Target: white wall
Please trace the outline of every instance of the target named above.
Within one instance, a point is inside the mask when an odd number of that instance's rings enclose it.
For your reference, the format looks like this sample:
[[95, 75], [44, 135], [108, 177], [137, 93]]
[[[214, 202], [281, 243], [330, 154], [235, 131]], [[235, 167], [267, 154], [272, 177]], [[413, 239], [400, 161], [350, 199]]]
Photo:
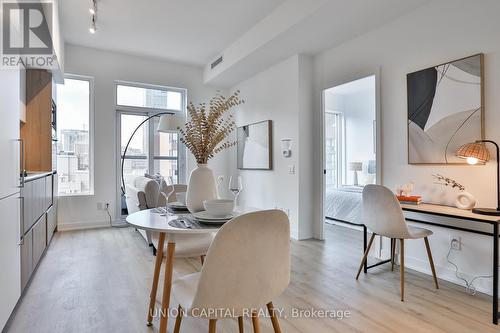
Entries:
[[[204, 85], [202, 81], [202, 69], [163, 61], [157, 59], [133, 56], [71, 45], [65, 45], [65, 73], [85, 75], [93, 77], [95, 93], [94, 150], [94, 196], [60, 197], [59, 202], [58, 225], [60, 229], [66, 229], [107, 225], [108, 221], [105, 211], [97, 210], [97, 202], [107, 202], [111, 204], [110, 210], [115, 220], [117, 190], [116, 173], [117, 158], [116, 145], [116, 112], [114, 104], [114, 80], [120, 80], [170, 86], [188, 89], [188, 101], [198, 102], [207, 101], [216, 93], [216, 89]], [[216, 175], [227, 173], [227, 155], [223, 153], [209, 162]], [[188, 171], [196, 165], [191, 157], [188, 161]]]
[[[432, 183], [432, 173], [438, 172], [449, 176], [464, 184], [469, 192], [477, 197], [479, 206], [495, 206], [495, 160], [485, 166], [416, 166], [407, 164], [407, 135], [406, 74], [417, 70], [481, 52], [485, 53], [485, 119], [486, 137], [500, 142], [498, 127], [500, 119], [500, 45], [498, 41], [500, 2], [493, 0], [472, 1], [462, 0], [442, 0], [433, 2], [380, 28], [333, 49], [324, 52], [315, 57], [315, 97], [316, 125], [319, 126], [321, 90], [380, 70], [382, 125], [382, 145], [383, 183], [392, 189], [398, 184], [413, 180], [421, 187], [437, 188]], [[491, 274], [492, 240], [488, 237], [431, 227], [435, 232], [430, 241], [439, 276], [453, 281], [457, 281], [445, 259], [449, 242], [449, 234], [462, 236], [463, 250], [455, 256], [460, 269], [468, 275]], [[409, 266], [420, 271], [429, 272], [423, 244], [416, 242], [409, 242], [407, 253]], [[483, 291], [491, 291], [491, 280], [476, 281], [476, 285]], [[315, 161], [319, 161], [320, 151], [316, 151]], [[319, 189], [320, 179], [316, 176], [316, 185]], [[316, 193], [316, 204], [321, 193]], [[321, 166], [315, 165], [316, 170], [320, 170]]]
[[[238, 126], [265, 120], [273, 120], [273, 169], [268, 171], [256, 170], [236, 170], [236, 154], [233, 150], [232, 167], [233, 172], [242, 175], [244, 189], [240, 195], [240, 204], [251, 207], [262, 208], [280, 208], [289, 210], [292, 237], [299, 239], [310, 238], [312, 234], [311, 224], [312, 204], [312, 175], [308, 169], [311, 168], [312, 150], [308, 145], [312, 145], [312, 114], [311, 110], [312, 64], [309, 57], [295, 55], [272, 67], [237, 85], [234, 90], [239, 89], [246, 103], [239, 107], [236, 113], [236, 118]], [[281, 138], [292, 138], [292, 156], [288, 158], [281, 157], [280, 144]], [[295, 166], [295, 174], [289, 174], [289, 166]]]

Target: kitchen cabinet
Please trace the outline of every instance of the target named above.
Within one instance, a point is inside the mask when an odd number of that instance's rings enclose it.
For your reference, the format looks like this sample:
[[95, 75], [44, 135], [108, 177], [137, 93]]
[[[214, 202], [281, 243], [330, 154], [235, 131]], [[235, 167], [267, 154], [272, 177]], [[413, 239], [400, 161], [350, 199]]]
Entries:
[[49, 244], [52, 238], [54, 233], [57, 226], [57, 220], [56, 209], [55, 204], [48, 209], [47, 214], [47, 244]]
[[24, 186], [21, 190], [21, 195], [23, 199], [21, 225], [22, 233], [19, 235], [24, 238], [21, 246], [21, 288], [25, 288], [52, 237], [56, 227], [56, 209], [53, 203], [54, 197], [53, 188], [54, 175], [50, 172], [45, 173], [36, 173], [28, 174]]
[[0, 201], [0, 210], [2, 213], [2, 217], [0, 220], [0, 268], [2, 272], [0, 275], [0, 327], [3, 327], [5, 323], [8, 319], [11, 312], [16, 304], [21, 292], [20, 279], [20, 251], [19, 242], [20, 244], [19, 229], [20, 209], [21, 201], [18, 195], [13, 195]]
[[21, 276], [20, 280], [21, 284], [21, 290], [24, 290], [33, 272], [33, 256], [32, 258], [33, 250], [33, 234], [31, 230], [25, 234], [21, 243]]
[[31, 171], [52, 171], [52, 74], [45, 70], [35, 69], [30, 69], [26, 71], [26, 122], [21, 124], [20, 130], [21, 138], [24, 142], [25, 156], [25, 164], [24, 169]]
[[33, 267], [36, 267], [39, 261], [43, 254], [47, 244], [47, 231], [46, 214], [43, 214], [37, 221], [34, 225], [32, 231], [33, 229], [33, 252], [32, 256], [33, 264], [32, 262]]

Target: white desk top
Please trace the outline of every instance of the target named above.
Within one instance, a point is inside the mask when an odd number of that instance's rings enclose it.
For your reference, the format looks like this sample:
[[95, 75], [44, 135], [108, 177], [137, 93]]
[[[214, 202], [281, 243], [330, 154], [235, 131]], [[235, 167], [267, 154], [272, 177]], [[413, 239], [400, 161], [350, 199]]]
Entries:
[[458, 218], [477, 221], [482, 222], [486, 222], [490, 223], [495, 222], [500, 222], [500, 216], [495, 216], [478, 214], [474, 213], [470, 210], [464, 210], [453, 207], [433, 204], [428, 204], [424, 203], [419, 205], [401, 204], [401, 206], [404, 211], [408, 211], [422, 213], [445, 216], [447, 217]]

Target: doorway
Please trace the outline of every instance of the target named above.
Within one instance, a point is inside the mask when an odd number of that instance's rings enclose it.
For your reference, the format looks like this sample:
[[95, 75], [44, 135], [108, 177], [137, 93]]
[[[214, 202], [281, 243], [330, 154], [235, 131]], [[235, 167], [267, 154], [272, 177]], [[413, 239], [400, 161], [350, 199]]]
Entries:
[[360, 228], [362, 205], [362, 192], [365, 185], [380, 183], [380, 168], [379, 133], [378, 122], [379, 116], [377, 75], [370, 75], [336, 85], [323, 90], [323, 108], [322, 112], [323, 126], [322, 132], [323, 170], [322, 192], [323, 204], [323, 220], [321, 233], [332, 224], [340, 225], [352, 228]]

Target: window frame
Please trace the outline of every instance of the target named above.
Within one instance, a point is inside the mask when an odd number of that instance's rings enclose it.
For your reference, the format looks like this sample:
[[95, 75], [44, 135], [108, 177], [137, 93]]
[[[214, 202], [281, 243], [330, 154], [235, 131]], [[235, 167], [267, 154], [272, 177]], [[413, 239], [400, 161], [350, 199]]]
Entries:
[[[127, 81], [119, 80], [115, 80], [114, 89], [114, 99], [115, 109], [118, 111], [125, 111], [136, 112], [139, 110], [146, 110], [150, 113], [152, 112], [156, 113], [161, 112], [172, 112], [176, 114], [180, 114], [185, 115], [185, 112], [187, 104], [187, 89], [174, 87], [157, 85], [153, 84], [149, 84]], [[181, 110], [174, 109], [162, 108], [155, 108], [136, 106], [130, 106], [118, 104], [118, 96], [117, 91], [119, 85], [124, 86], [157, 90], [169, 92], [176, 92], [181, 93]]]
[[[186, 118], [187, 112], [187, 89], [167, 86], [163, 86], [152, 84], [139, 83], [135, 82], [119, 80], [115, 80], [113, 89], [116, 118], [116, 138], [117, 182], [117, 203], [121, 203], [121, 161], [122, 157], [121, 152], [121, 115], [126, 114], [142, 116], [148, 117], [161, 112], [170, 112], [178, 116]], [[169, 109], [162, 109], [145, 107], [127, 106], [119, 105], [117, 101], [117, 95], [118, 85], [123, 85], [128, 86], [167, 91], [172, 91], [181, 93], [181, 110]], [[178, 173], [177, 177], [179, 185], [187, 182], [187, 151], [185, 145], [178, 141], [177, 158], [159, 155], [155, 155], [154, 150], [154, 138], [156, 130], [154, 123], [154, 118], [148, 121], [149, 129], [148, 152], [153, 153], [148, 155], [148, 170], [154, 170], [154, 164], [155, 160], [173, 160], [177, 161], [177, 165]], [[121, 204], [117, 204], [117, 216], [122, 216], [121, 211]]]
[[[85, 81], [89, 82], [89, 191], [85, 193], [59, 193], [59, 186], [57, 195], [60, 197], [83, 197], [94, 196], [95, 192], [94, 181], [94, 153], [95, 115], [94, 111], [95, 109], [94, 86], [95, 81], [94, 77], [90, 76], [70, 73], [64, 73], [64, 79], [77, 80]], [[61, 108], [58, 106], [57, 113], [61, 112]], [[56, 159], [60, 151], [56, 150]], [[56, 88], [56, 103], [58, 93]], [[60, 124], [58, 121], [58, 128]]]

